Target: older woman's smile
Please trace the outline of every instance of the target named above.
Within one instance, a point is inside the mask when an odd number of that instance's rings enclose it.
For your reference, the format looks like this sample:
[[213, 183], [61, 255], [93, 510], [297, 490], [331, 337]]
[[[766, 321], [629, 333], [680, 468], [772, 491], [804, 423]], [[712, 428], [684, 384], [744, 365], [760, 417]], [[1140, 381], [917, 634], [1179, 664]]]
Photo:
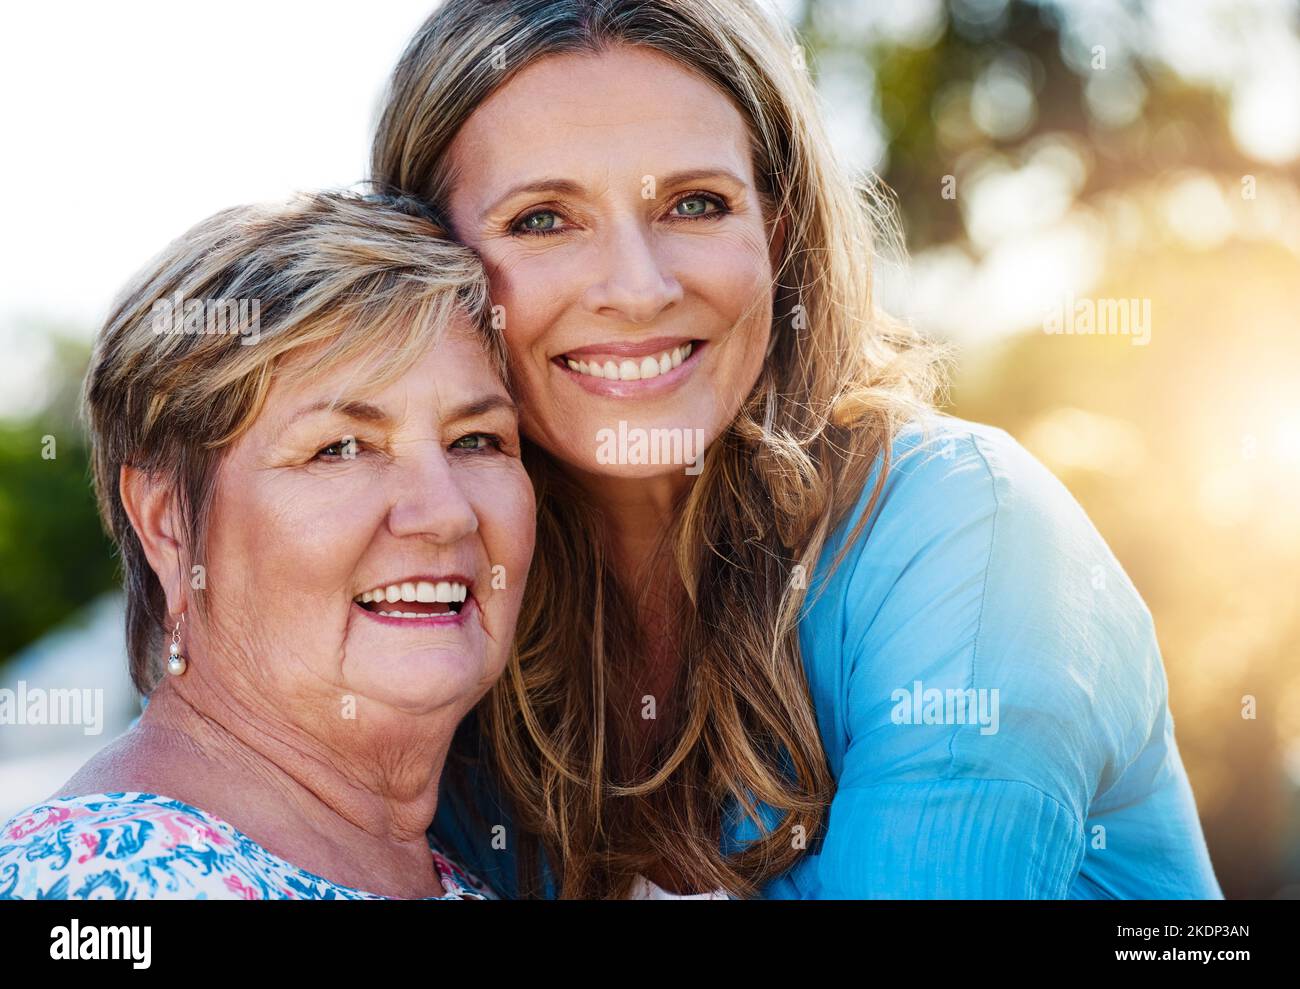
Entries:
[[452, 575], [408, 577], [378, 586], [353, 598], [353, 603], [368, 615], [378, 619], [389, 619], [385, 624], [408, 623], [412, 620], [443, 625], [457, 625], [473, 612], [474, 602], [472, 595], [473, 579], [459, 574]]

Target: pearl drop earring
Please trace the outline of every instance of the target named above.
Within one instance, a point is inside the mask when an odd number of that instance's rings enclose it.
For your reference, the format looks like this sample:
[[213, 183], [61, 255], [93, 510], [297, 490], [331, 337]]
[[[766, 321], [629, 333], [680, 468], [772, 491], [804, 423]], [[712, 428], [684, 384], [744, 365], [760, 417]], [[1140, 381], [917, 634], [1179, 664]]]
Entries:
[[170, 654], [167, 664], [167, 670], [172, 675], [179, 676], [185, 674], [187, 667], [187, 661], [184, 656], [180, 654], [180, 629], [181, 621], [178, 621], [176, 627], [173, 631], [172, 641], [170, 647]]

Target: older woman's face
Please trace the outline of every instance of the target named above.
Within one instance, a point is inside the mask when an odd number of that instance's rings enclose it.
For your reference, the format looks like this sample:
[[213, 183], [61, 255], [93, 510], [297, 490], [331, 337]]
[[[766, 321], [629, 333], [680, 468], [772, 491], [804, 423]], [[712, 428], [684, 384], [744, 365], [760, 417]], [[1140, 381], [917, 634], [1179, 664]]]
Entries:
[[726, 96], [700, 77], [652, 51], [621, 46], [603, 54], [550, 56], [527, 67], [480, 106], [456, 135], [448, 154], [456, 177], [447, 206], [455, 234], [482, 254], [491, 275], [494, 302], [504, 306], [505, 332], [522, 401], [522, 426], [527, 435], [560, 459], [580, 469], [605, 475], [640, 476], [683, 470], [680, 466], [609, 463], [602, 431], [626, 428], [688, 430], [683, 440], [711, 442], [734, 417], [761, 370], [772, 325], [772, 257], [751, 164], [750, 139], [745, 121]]
[[[348, 695], [414, 714], [471, 707], [504, 668], [532, 553], [534, 534], [534, 493], [519, 458], [516, 412], [477, 339], [458, 323], [402, 377], [373, 394], [342, 394], [342, 408], [325, 407], [349, 376], [346, 368], [324, 380], [292, 386], [277, 375], [262, 413], [221, 464], [210, 525], [207, 584], [213, 613], [207, 632], [211, 650], [249, 665], [220, 672], [278, 706], [311, 711]], [[314, 348], [290, 355], [289, 362], [308, 363], [317, 355]], [[382, 604], [369, 592], [382, 589]]]

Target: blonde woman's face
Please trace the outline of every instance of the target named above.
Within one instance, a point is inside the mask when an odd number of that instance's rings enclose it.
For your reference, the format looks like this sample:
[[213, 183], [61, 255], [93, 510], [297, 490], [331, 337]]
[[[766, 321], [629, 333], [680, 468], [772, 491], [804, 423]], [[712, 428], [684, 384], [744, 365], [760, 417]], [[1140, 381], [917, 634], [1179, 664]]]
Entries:
[[[370, 727], [391, 717], [467, 711], [504, 669], [532, 554], [535, 523], [533, 489], [519, 457], [516, 411], [476, 336], [458, 322], [401, 377], [374, 393], [354, 394], [347, 389], [350, 368], [290, 386], [288, 377], [276, 376], [261, 414], [222, 461], [209, 530], [207, 585], [213, 613], [208, 633], [212, 649], [244, 665], [219, 672], [285, 712], [341, 711], [344, 698], [352, 697]], [[288, 362], [310, 365], [320, 344], [291, 355]], [[385, 591], [382, 603], [370, 592]]]
[[489, 269], [494, 304], [499, 304], [522, 408], [524, 434], [561, 460], [587, 473], [628, 478], [682, 471], [697, 443], [711, 443], [732, 420], [760, 374], [771, 330], [773, 268], [744, 119], [725, 95], [675, 62], [645, 49], [620, 47], [602, 54], [549, 56], [527, 67], [480, 106], [456, 135], [449, 152], [455, 180], [447, 206], [455, 234], [482, 255]]

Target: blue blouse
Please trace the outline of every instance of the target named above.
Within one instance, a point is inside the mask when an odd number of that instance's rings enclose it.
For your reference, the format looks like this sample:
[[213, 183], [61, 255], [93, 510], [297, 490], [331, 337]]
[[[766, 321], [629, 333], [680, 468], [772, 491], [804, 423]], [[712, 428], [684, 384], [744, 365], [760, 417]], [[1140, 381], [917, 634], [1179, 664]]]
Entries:
[[[1003, 430], [938, 414], [902, 430], [868, 537], [860, 537], [828, 578], [829, 565], [866, 507], [876, 473], [826, 546], [811, 580], [799, 630], [803, 660], [826, 754], [837, 786], [824, 830], [793, 869], [764, 885], [764, 898], [1223, 898], [1206, 847], [1168, 706], [1166, 679], [1150, 610], [1078, 503], [1050, 472]], [[480, 818], [444, 788], [432, 830], [466, 866], [504, 896], [514, 896], [514, 836], [492, 780], [471, 776]], [[757, 828], [731, 805], [722, 837], [724, 851], [756, 838]], [[768, 827], [780, 821], [773, 809], [759, 805]]]

